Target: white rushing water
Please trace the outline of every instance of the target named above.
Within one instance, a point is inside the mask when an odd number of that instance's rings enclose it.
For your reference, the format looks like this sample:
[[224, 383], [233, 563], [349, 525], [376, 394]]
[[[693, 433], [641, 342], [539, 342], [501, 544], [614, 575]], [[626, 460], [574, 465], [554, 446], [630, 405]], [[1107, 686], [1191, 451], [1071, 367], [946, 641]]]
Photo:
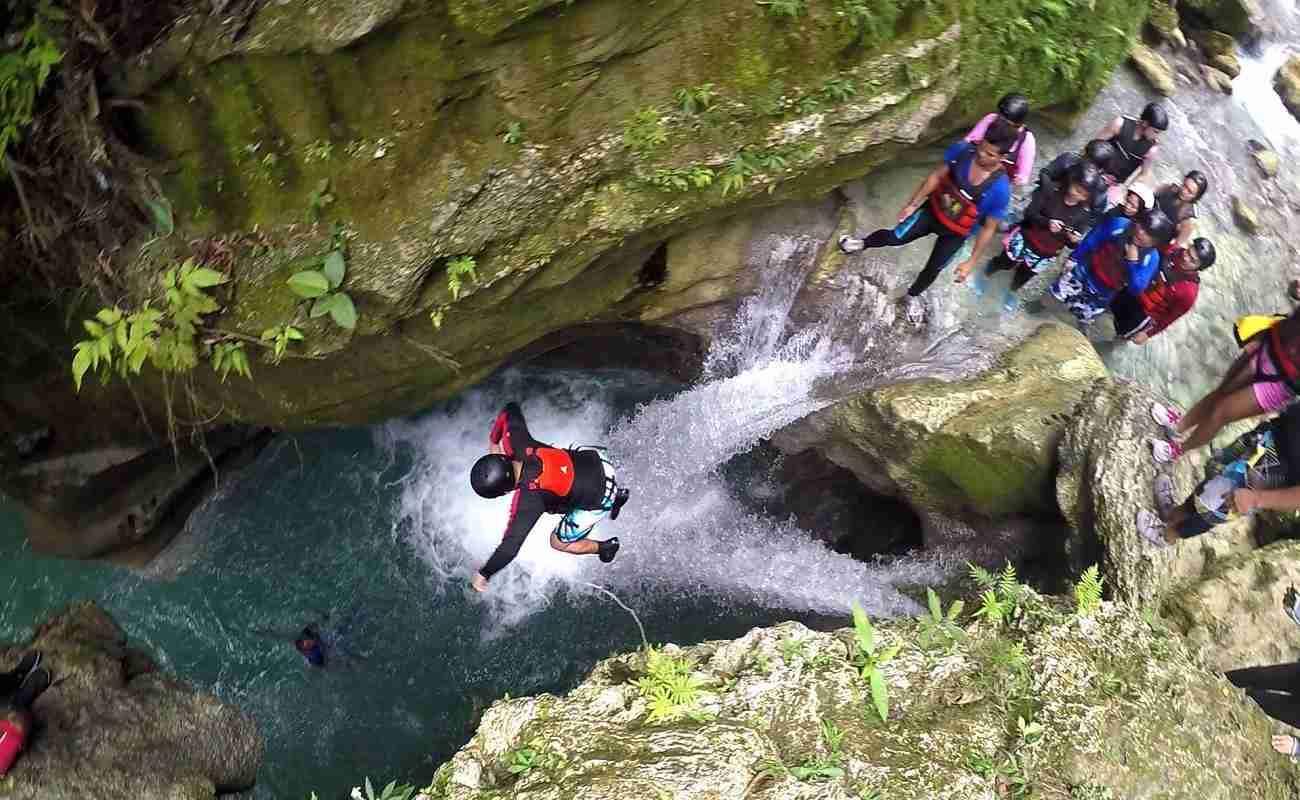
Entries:
[[720, 466], [780, 428], [872, 384], [931, 374], [953, 376], [982, 368], [991, 351], [952, 331], [926, 341], [901, 341], [893, 332], [893, 307], [877, 283], [856, 275], [821, 323], [790, 335], [788, 315], [823, 243], [796, 237], [774, 236], [751, 254], [763, 288], [745, 302], [706, 360], [705, 376], [696, 386], [639, 407], [630, 417], [618, 419], [609, 399], [615, 378], [587, 374], [540, 388], [508, 374], [497, 383], [467, 392], [453, 411], [386, 425], [380, 434], [388, 448], [414, 450], [415, 466], [403, 479], [397, 528], [411, 539], [438, 577], [438, 590], [466, 591], [467, 580], [497, 546], [508, 515], [510, 498], [483, 501], [468, 488], [468, 468], [488, 448], [487, 430], [498, 409], [510, 399], [521, 401], [533, 436], [556, 445], [605, 443], [632, 498], [620, 520], [600, 523], [595, 538], [619, 537], [623, 547], [612, 565], [551, 551], [547, 537], [557, 518], [544, 515], [512, 565], [495, 577], [484, 599], [493, 622], [507, 626], [544, 607], [558, 591], [587, 591], [588, 581], [623, 590], [716, 595], [793, 611], [844, 614], [855, 601], [877, 616], [917, 612], [916, 604], [896, 590], [899, 585], [939, 582], [952, 568], [954, 560], [935, 553], [869, 565], [832, 551], [790, 520], [771, 519], [748, 510], [719, 473]]

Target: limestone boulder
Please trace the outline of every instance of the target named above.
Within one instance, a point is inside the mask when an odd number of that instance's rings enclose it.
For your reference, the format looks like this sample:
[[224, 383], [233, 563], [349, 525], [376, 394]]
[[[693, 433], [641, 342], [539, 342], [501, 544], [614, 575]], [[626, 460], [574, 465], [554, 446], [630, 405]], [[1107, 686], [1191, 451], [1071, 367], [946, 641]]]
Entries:
[[1280, 165], [1279, 157], [1276, 152], [1266, 149], [1261, 149], [1256, 151], [1252, 155], [1254, 160], [1261, 173], [1266, 177], [1275, 177], [1278, 173]]
[[1283, 598], [1289, 586], [1300, 585], [1300, 541], [1281, 540], [1261, 548], [1207, 560], [1202, 573], [1188, 580], [1168, 594], [1161, 606], [1162, 613], [1176, 629], [1186, 637], [1188, 647], [1213, 668], [1221, 670], [1296, 661], [1300, 656], [1300, 628], [1283, 611]]
[[906, 381], [866, 392], [814, 414], [780, 432], [772, 441], [787, 452], [796, 452], [813, 447], [878, 491], [905, 496], [914, 506], [948, 512], [969, 512], [984, 515], [1054, 511], [1052, 484], [1057, 445], [1078, 403], [1107, 372], [1089, 342], [1074, 330], [1058, 323], [1046, 323], [1001, 358], [995, 367], [972, 379], [949, 382], [930, 379]]
[[1237, 52], [1237, 44], [1235, 39], [1230, 35], [1217, 30], [1201, 30], [1193, 33], [1193, 38], [1200, 47], [1207, 59], [1223, 55], [1235, 56]]
[[1134, 66], [1157, 92], [1165, 96], [1171, 96], [1176, 88], [1174, 73], [1169, 64], [1161, 55], [1141, 42], [1135, 42], [1130, 52], [1129, 57]]
[[1292, 55], [1279, 69], [1274, 78], [1274, 87], [1290, 112], [1300, 120], [1300, 55]]
[[1207, 85], [1211, 88], [1229, 95], [1233, 94], [1232, 78], [1227, 74], [1220, 70], [1206, 65], [1201, 65], [1202, 75]]
[[1166, 2], [1166, 0], [1151, 0], [1149, 12], [1147, 18], [1147, 25], [1159, 36], [1167, 42], [1176, 47], [1183, 47], [1187, 43], [1180, 28], [1180, 20], [1177, 10], [1172, 3]]
[[1237, 56], [1235, 54], [1225, 53], [1223, 54], [1216, 54], [1209, 59], [1209, 64], [1225, 74], [1230, 78], [1236, 78], [1241, 72], [1241, 66]]
[[1252, 38], [1258, 35], [1265, 18], [1262, 8], [1257, 0], [1183, 0], [1179, 4], [1179, 11], [1185, 19], [1192, 19], [1206, 27], [1229, 34], [1234, 37]]
[[207, 800], [253, 786], [264, 745], [253, 721], [236, 709], [160, 673], [146, 654], [129, 646], [125, 635], [106, 613], [89, 603], [74, 606], [40, 626], [30, 644], [0, 647], [0, 665], [13, 665], [27, 648], [41, 648], [56, 683], [33, 706], [39, 731], [0, 787], [4, 797], [21, 800]]
[[1260, 229], [1259, 215], [1251, 205], [1239, 196], [1234, 195], [1232, 199], [1232, 212], [1233, 220], [1239, 228], [1248, 234], [1254, 235], [1258, 233]]
[[[658, 703], [667, 718], [651, 717], [646, 656], [631, 653], [600, 662], [587, 680], [563, 698], [546, 695], [500, 701], [487, 710], [473, 739], [437, 772], [426, 794], [451, 800], [490, 796], [536, 800], [623, 800], [630, 797], [718, 800], [887, 797], [893, 800], [978, 800], [1009, 795], [1013, 785], [1045, 797], [1283, 800], [1295, 790], [1296, 773], [1267, 747], [1273, 724], [1236, 690], [1195, 661], [1176, 635], [1149, 625], [1130, 607], [1109, 603], [1087, 618], [1029, 590], [1015, 621], [1006, 627], [973, 622], [964, 615], [948, 636], [923, 633], [917, 621], [877, 622], [872, 640], [880, 650], [897, 648], [897, 655], [880, 666], [887, 716], [882, 722], [868, 684], [853, 663], [858, 649], [851, 629], [821, 634], [796, 623], [755, 630], [738, 639], [663, 650], [680, 662], [696, 688], [683, 708]], [[519, 766], [525, 750], [531, 751], [531, 766]], [[1215, 747], [1187, 746], [1209, 740]]]

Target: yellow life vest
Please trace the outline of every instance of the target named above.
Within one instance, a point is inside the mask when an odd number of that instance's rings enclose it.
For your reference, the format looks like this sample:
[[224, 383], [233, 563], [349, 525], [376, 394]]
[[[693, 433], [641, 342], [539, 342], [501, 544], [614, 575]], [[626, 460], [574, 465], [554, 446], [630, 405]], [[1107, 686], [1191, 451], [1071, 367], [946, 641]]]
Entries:
[[1244, 345], [1251, 339], [1260, 333], [1267, 330], [1279, 321], [1285, 318], [1285, 315], [1274, 314], [1272, 315], [1248, 315], [1238, 318], [1233, 327], [1234, 338], [1239, 347]]

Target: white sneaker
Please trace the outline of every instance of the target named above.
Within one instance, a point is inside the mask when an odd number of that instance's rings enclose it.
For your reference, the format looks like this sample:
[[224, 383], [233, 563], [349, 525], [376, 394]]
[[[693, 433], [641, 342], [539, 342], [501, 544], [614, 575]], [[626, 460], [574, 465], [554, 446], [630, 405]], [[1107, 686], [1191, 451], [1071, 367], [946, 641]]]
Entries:
[[838, 240], [838, 247], [842, 253], [849, 254], [859, 252], [865, 249], [865, 241], [860, 238], [854, 237], [850, 235], [841, 235]]
[[1156, 476], [1153, 486], [1153, 491], [1158, 513], [1161, 519], [1168, 520], [1176, 504], [1172, 477], [1165, 473], [1161, 473]]
[[1169, 463], [1174, 461], [1180, 457], [1184, 452], [1180, 443], [1176, 441], [1168, 441], [1157, 439], [1152, 439], [1151, 442], [1152, 451], [1154, 460], [1159, 463]]
[[1170, 544], [1164, 538], [1165, 525], [1156, 514], [1147, 509], [1139, 509], [1136, 516], [1136, 523], [1138, 531], [1145, 540], [1154, 546], [1162, 549]]
[[1151, 415], [1155, 422], [1163, 428], [1170, 438], [1178, 438], [1179, 434], [1177, 426], [1181, 419], [1182, 414], [1172, 407], [1156, 402], [1150, 407]]
[[925, 320], [925, 305], [922, 299], [908, 294], [905, 301], [905, 311], [908, 321], [915, 326], [919, 326], [923, 324]]

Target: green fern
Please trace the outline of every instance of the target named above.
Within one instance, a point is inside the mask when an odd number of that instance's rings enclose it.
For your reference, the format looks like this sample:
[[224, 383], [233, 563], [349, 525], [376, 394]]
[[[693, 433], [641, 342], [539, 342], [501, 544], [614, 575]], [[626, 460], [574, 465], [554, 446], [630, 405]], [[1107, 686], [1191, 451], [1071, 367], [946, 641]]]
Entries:
[[693, 672], [693, 662], [687, 657], [677, 657], [652, 647], [646, 654], [646, 673], [634, 682], [643, 697], [649, 701], [649, 713], [646, 720], [649, 724], [671, 721], [690, 714], [698, 704], [698, 689], [703, 680]]
[[1084, 571], [1079, 580], [1073, 587], [1076, 604], [1076, 611], [1079, 616], [1089, 616], [1100, 606], [1103, 590], [1104, 577], [1100, 575], [1098, 566], [1094, 564]]

